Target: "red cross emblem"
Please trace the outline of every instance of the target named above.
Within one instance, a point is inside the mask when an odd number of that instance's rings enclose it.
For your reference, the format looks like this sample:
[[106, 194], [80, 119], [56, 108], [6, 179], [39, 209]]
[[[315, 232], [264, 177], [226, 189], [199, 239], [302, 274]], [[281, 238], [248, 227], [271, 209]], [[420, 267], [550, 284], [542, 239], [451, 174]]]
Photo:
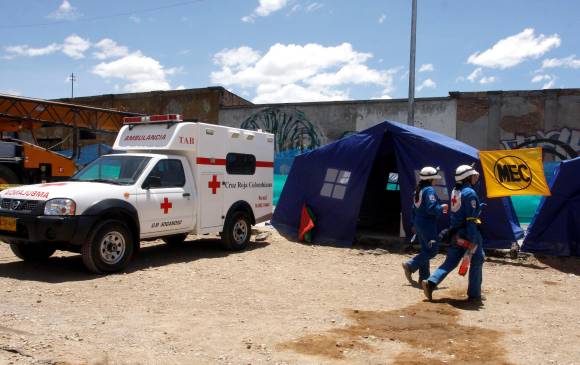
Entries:
[[212, 188], [212, 194], [216, 194], [218, 188], [220, 188], [221, 182], [218, 181], [216, 175], [212, 175], [212, 180], [208, 182], [208, 186], [211, 190]]
[[163, 203], [161, 203], [160, 207], [164, 212], [164, 214], [168, 214], [169, 209], [173, 208], [172, 207], [172, 203], [170, 202], [169, 202], [168, 198], [165, 197]]
[[451, 201], [453, 206], [455, 206], [457, 202], [457, 196], [455, 195], [453, 195]]

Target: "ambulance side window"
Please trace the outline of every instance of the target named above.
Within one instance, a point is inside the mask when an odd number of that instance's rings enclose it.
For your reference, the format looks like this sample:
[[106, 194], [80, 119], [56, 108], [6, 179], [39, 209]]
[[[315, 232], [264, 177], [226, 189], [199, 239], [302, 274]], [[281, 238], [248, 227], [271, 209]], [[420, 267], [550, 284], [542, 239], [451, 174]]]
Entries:
[[247, 154], [233, 153], [228, 153], [226, 156], [226, 170], [228, 174], [235, 175], [254, 175], [256, 168], [256, 159], [254, 155]]
[[159, 161], [151, 171], [148, 176], [148, 179], [153, 176], [159, 178], [160, 184], [151, 185], [151, 188], [158, 188], [181, 187], [185, 186], [185, 176], [182, 164], [180, 160], [172, 159], [165, 159]]

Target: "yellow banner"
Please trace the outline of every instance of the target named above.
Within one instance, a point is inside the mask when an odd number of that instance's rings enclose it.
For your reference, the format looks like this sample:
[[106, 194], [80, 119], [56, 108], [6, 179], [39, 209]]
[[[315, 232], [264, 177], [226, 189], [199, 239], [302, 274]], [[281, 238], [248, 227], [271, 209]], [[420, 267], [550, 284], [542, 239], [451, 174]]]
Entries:
[[542, 151], [541, 147], [533, 148], [508, 150], [486, 151], [480, 151], [479, 153], [486, 185], [487, 195], [488, 198], [520, 195], [543, 195], [547, 196], [551, 195], [544, 173], [542, 158]]

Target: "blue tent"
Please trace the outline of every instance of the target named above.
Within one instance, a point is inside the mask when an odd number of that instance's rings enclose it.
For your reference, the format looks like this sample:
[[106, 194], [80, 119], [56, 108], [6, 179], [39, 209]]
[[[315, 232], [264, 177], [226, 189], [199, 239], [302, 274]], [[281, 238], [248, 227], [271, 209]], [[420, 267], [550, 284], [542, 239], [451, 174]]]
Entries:
[[[387, 121], [348, 137], [296, 157], [274, 213], [272, 223], [280, 233], [292, 239], [296, 239], [300, 221], [301, 207], [305, 204], [310, 207], [316, 218], [316, 227], [312, 234], [315, 242], [342, 246], [351, 246], [358, 228], [382, 229], [387, 233], [398, 235], [401, 212], [405, 232], [410, 232], [411, 203], [418, 170], [426, 165], [440, 166], [445, 176], [445, 185], [439, 189], [439, 196], [447, 197], [454, 184], [454, 170], [460, 164], [479, 163], [478, 151], [472, 147], [449, 137], [430, 131], [394, 122]], [[514, 241], [524, 236], [509, 198], [487, 200], [483, 215], [483, 234], [487, 248], [509, 248]], [[444, 216], [439, 223], [442, 228], [448, 225], [448, 217]], [[386, 186], [398, 186], [398, 189], [387, 189]], [[485, 196], [484, 190], [479, 196]]]
[[551, 196], [543, 197], [528, 229], [526, 237], [522, 246], [522, 251], [560, 256], [580, 256], [580, 157], [574, 159], [561, 162], [555, 171], [550, 183]]

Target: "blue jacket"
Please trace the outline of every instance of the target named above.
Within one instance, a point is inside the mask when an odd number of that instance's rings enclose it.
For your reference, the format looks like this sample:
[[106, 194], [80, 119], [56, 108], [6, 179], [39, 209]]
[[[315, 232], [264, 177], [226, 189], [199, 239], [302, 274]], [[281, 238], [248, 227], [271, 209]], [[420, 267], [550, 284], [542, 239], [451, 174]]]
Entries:
[[416, 229], [423, 229], [427, 228], [434, 231], [436, 236], [437, 224], [437, 218], [442, 214], [442, 208], [438, 197], [433, 186], [425, 186], [420, 193], [420, 204], [414, 203], [412, 207], [412, 223]]
[[466, 183], [460, 187], [461, 197], [461, 205], [457, 208], [456, 195], [455, 191], [452, 194], [450, 222], [452, 228], [464, 226], [464, 228], [459, 229], [458, 233], [464, 238], [476, 244], [481, 244], [481, 236], [478, 230], [477, 225], [475, 220], [479, 218], [481, 211], [479, 198], [477, 194], [470, 184]]

